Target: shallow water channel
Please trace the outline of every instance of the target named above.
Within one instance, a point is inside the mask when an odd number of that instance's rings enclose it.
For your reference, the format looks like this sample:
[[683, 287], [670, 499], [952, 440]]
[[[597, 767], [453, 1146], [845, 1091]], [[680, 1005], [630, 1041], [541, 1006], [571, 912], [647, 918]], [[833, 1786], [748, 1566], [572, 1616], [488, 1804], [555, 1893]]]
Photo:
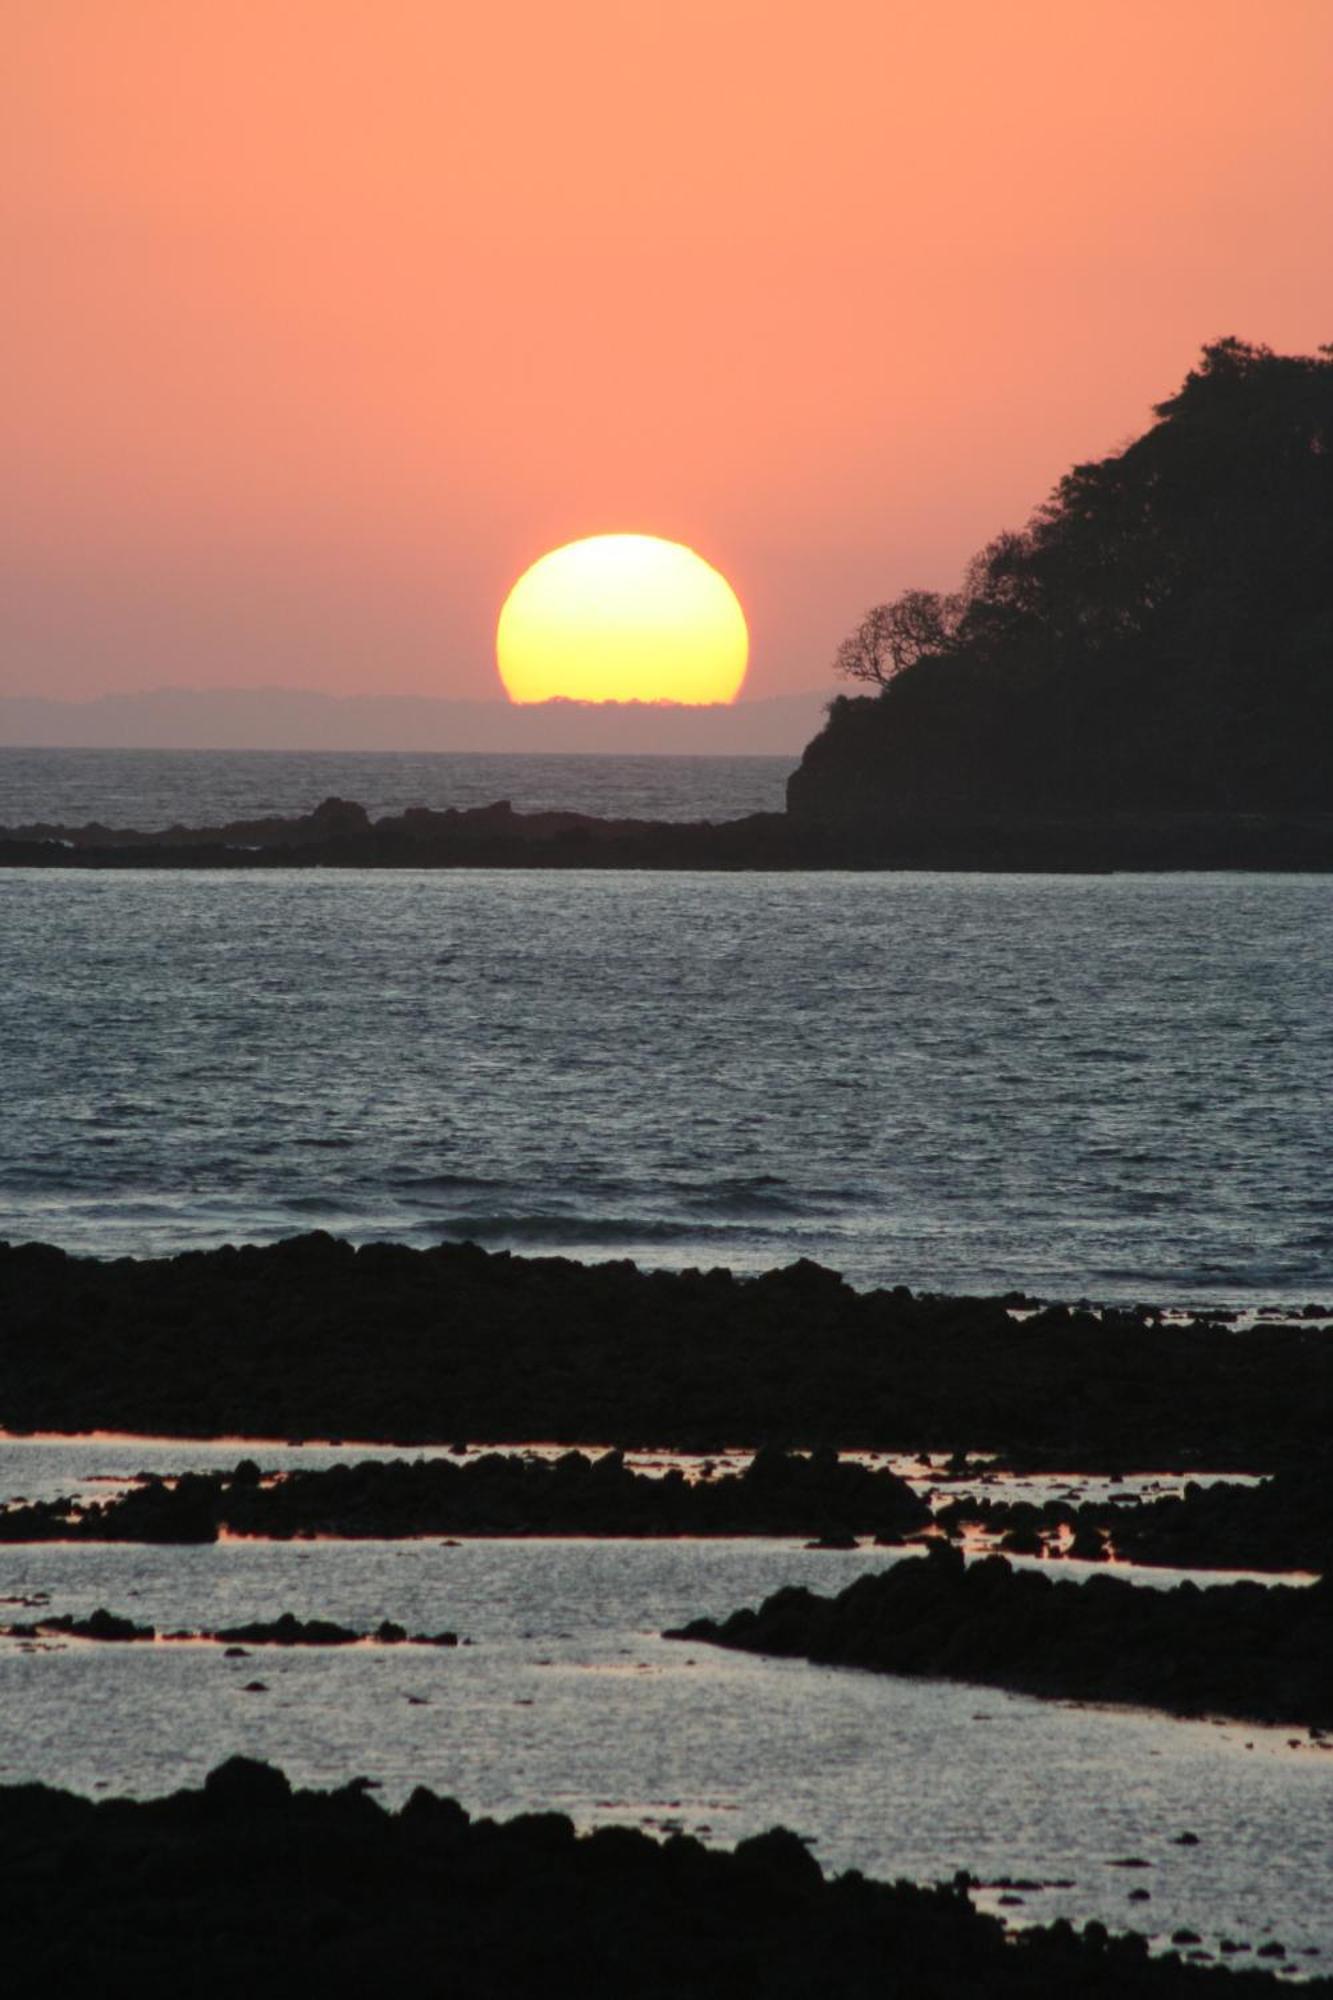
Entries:
[[[214, 1627], [289, 1611], [369, 1628], [386, 1615], [417, 1631], [454, 1627], [467, 1642], [456, 1649], [259, 1649], [229, 1660], [215, 1644], [0, 1646], [0, 1784], [40, 1779], [91, 1793], [155, 1794], [192, 1782], [233, 1752], [273, 1759], [299, 1783], [328, 1786], [364, 1773], [391, 1803], [422, 1782], [485, 1814], [558, 1807], [584, 1825], [620, 1821], [726, 1843], [780, 1821], [808, 1837], [825, 1868], [933, 1881], [965, 1868], [991, 1884], [1001, 1877], [1070, 1886], [1012, 1889], [1011, 1922], [1066, 1915], [1159, 1934], [1189, 1926], [1214, 1950], [1223, 1939], [1321, 1949], [1293, 1963], [1312, 1972], [1333, 1963], [1333, 1908], [1327, 1893], [1333, 1801], [1333, 1756], [1301, 1733], [1039, 1701], [990, 1689], [778, 1662], [662, 1640], [662, 1630], [699, 1614], [722, 1614], [791, 1581], [830, 1591], [893, 1558], [881, 1550], [817, 1551], [776, 1541], [472, 1541], [235, 1543], [183, 1548], [54, 1545], [0, 1547], [0, 1596], [50, 1600], [13, 1618], [107, 1607], [164, 1629]], [[149, 1462], [168, 1470], [168, 1447], [86, 1441], [0, 1445], [0, 1488], [5, 1496], [62, 1478], [61, 1491]], [[175, 1446], [175, 1466], [235, 1463], [237, 1448]]]

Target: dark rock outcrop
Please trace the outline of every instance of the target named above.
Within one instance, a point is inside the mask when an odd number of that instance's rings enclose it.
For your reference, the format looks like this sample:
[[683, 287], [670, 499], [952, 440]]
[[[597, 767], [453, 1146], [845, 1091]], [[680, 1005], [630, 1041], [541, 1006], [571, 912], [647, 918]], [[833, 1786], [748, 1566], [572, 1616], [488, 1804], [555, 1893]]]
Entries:
[[[963, 1883], [938, 1888], [877, 1884], [853, 1872], [829, 1881], [795, 1834], [778, 1829], [717, 1852], [680, 1833], [660, 1844], [637, 1830], [612, 1826], [581, 1837], [563, 1815], [537, 1812], [496, 1824], [420, 1787], [398, 1812], [385, 1812], [360, 1780], [325, 1794], [293, 1789], [280, 1770], [235, 1757], [194, 1790], [147, 1802], [85, 1799], [33, 1785], [0, 1790], [0, 1878], [7, 1886], [4, 1946], [7, 1978], [52, 1993], [236, 1995], [393, 1992], [493, 2000], [540, 2000], [572, 1992], [651, 2000], [687, 1994], [702, 2000], [792, 2000], [815, 1993], [837, 2000], [901, 1992], [936, 2000], [1196, 2000], [1267, 2000], [1279, 1982], [1257, 1968], [1234, 1973], [1150, 1956], [1144, 1939], [1061, 1922], [1007, 1939], [1000, 1922], [973, 1909]], [[1324, 1998], [1333, 1988], [1324, 1980], [1305, 1989]]]
[[703, 1618], [665, 1636], [750, 1651], [908, 1675], [975, 1681], [1042, 1696], [1152, 1706], [1183, 1715], [1217, 1715], [1327, 1729], [1333, 1722], [1333, 1578], [1304, 1588], [1242, 1582], [1201, 1589], [1188, 1581], [1166, 1591], [1100, 1574], [1080, 1583], [1013, 1567], [998, 1555], [968, 1565], [952, 1547], [937, 1544], [926, 1558], [909, 1558], [880, 1573], [861, 1577], [832, 1599], [791, 1587], [720, 1622]]
[[0, 1246], [0, 1425], [19, 1430], [110, 1430], [184, 1436], [316, 1437], [446, 1443], [461, 1438], [716, 1449], [730, 1443], [1005, 1452], [1028, 1463], [1080, 1468], [1271, 1471], [1321, 1451], [1333, 1425], [1333, 1335], [1317, 1325], [1265, 1323], [1251, 1330], [1159, 1323], [1152, 1312], [1046, 1309], [1016, 1323], [1003, 1300], [915, 1296], [905, 1288], [858, 1294], [831, 1272], [805, 1262], [747, 1280], [725, 1272], [642, 1273], [632, 1264], [522, 1258], [466, 1245], [354, 1247], [319, 1233], [262, 1248], [230, 1248], [143, 1261], [78, 1259], [48, 1246]]
[[807, 1458], [773, 1449], [757, 1454], [744, 1472], [689, 1483], [677, 1469], [659, 1477], [633, 1472], [616, 1452], [592, 1459], [573, 1451], [553, 1462], [491, 1452], [461, 1465], [442, 1459], [415, 1462], [370, 1460], [323, 1470], [297, 1470], [260, 1484], [244, 1462], [233, 1473], [191, 1474], [173, 1483], [146, 1476], [122, 1496], [83, 1504], [66, 1498], [0, 1510], [0, 1543], [57, 1540], [173, 1543], [214, 1540], [219, 1532], [282, 1539], [305, 1535], [377, 1539], [427, 1535], [778, 1536], [815, 1534], [840, 1544], [860, 1533], [896, 1541], [928, 1524], [931, 1511], [893, 1471], [841, 1462], [831, 1450]]
[[[1319, 870], [1333, 868], [1333, 813], [1293, 809], [1241, 814], [1142, 809], [1134, 812], [1036, 813], [1027, 806], [982, 810], [973, 802], [884, 813], [851, 810], [858, 797], [879, 796], [848, 764], [848, 714], [872, 705], [842, 702], [792, 780], [792, 810], [715, 822], [616, 820], [569, 812], [516, 812], [504, 800], [485, 807], [437, 811], [419, 807], [372, 822], [359, 804], [331, 799], [308, 814], [207, 827], [149, 830], [43, 824], [0, 829], [0, 867], [65, 869], [460, 868], [717, 870], [926, 869], [1099, 872], [1147, 868]], [[830, 763], [840, 813], [800, 809], [808, 780]], [[858, 723], [853, 751], [861, 759], [867, 742]]]
[[[942, 868], [1106, 874], [1117, 868], [1268, 868], [1273, 871], [1333, 869], [1333, 813], [1274, 808], [1268, 812], [1117, 812], [1045, 814], [1012, 808], [982, 812], [972, 803], [954, 809], [829, 814], [796, 810], [805, 778], [796, 772], [792, 812], [756, 812], [738, 820], [605, 820], [577, 812], [514, 812], [503, 803], [439, 812], [418, 808], [366, 824], [325, 820], [323, 807], [301, 817], [145, 832], [88, 826], [0, 827], [0, 868], [651, 868], [705, 870], [789, 870], [795, 868]], [[845, 763], [845, 724], [838, 722], [807, 751], [807, 771], [831, 764], [833, 790], [845, 808], [866, 790]]]
[[152, 1624], [138, 1624], [100, 1608], [87, 1618], [64, 1614], [0, 1626], [0, 1637], [27, 1640], [45, 1640], [71, 1637], [102, 1642], [155, 1642], [159, 1636], [174, 1640], [202, 1640], [222, 1643], [238, 1649], [251, 1646], [343, 1646], [359, 1644], [453, 1647], [458, 1643], [457, 1633], [409, 1634], [404, 1627], [387, 1619], [367, 1634], [324, 1619], [300, 1620], [291, 1613], [213, 1631], [179, 1630], [160, 1635]]
[[1333, 1571], [1333, 1484], [1324, 1468], [1310, 1463], [1287, 1468], [1258, 1485], [1188, 1482], [1183, 1493], [1142, 1500], [1015, 1502], [984, 1495], [951, 1500], [937, 1512], [936, 1521], [951, 1533], [973, 1526], [1003, 1537], [1003, 1546], [1012, 1552], [1101, 1556], [1110, 1553], [1139, 1564], [1186, 1568]]

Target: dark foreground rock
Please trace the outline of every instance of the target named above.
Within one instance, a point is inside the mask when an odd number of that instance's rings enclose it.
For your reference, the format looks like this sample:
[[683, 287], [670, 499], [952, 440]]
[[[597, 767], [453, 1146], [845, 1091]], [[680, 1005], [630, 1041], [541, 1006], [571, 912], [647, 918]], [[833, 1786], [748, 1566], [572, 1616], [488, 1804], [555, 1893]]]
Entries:
[[[722, 1853], [680, 1834], [660, 1844], [634, 1829], [607, 1828], [582, 1837], [557, 1813], [473, 1822], [458, 1804], [419, 1788], [398, 1813], [383, 1811], [359, 1780], [333, 1793], [293, 1791], [281, 1771], [239, 1758], [211, 1773], [202, 1789], [151, 1802], [91, 1801], [34, 1785], [0, 1790], [0, 1880], [6, 1887], [4, 1946], [7, 1978], [54, 1993], [288, 1994], [297, 1980], [310, 1991], [522, 1999], [575, 1993], [661, 2000], [909, 1994], [922, 2000], [1059, 2000], [1271, 1995], [1279, 1983], [1263, 1971], [1230, 1972], [1149, 1957], [1143, 1939], [1060, 1923], [1007, 1940], [998, 1920], [975, 1912], [962, 1888], [875, 1884], [853, 1873], [830, 1882], [796, 1835], [777, 1829]], [[1323, 1980], [1305, 1989], [1324, 1998], [1333, 1984]]]
[[1223, 1481], [1205, 1486], [1191, 1481], [1182, 1494], [1137, 1501], [1008, 1501], [984, 1495], [950, 1501], [935, 1517], [950, 1533], [977, 1527], [998, 1536], [1015, 1552], [1098, 1559], [1110, 1554], [1141, 1564], [1171, 1567], [1333, 1572], [1333, 1482], [1322, 1467], [1300, 1465], [1254, 1486]]
[[140, 1624], [100, 1608], [84, 1619], [68, 1613], [0, 1625], [0, 1637], [34, 1641], [70, 1637], [106, 1643], [150, 1643], [161, 1637], [171, 1640], [201, 1640], [240, 1646], [344, 1646], [357, 1644], [453, 1647], [458, 1644], [458, 1635], [451, 1631], [429, 1634], [411, 1634], [395, 1621], [385, 1620], [367, 1633], [323, 1619], [300, 1620], [292, 1613], [281, 1613], [276, 1619], [256, 1621], [216, 1630], [177, 1630], [162, 1634], [151, 1624]]
[[1148, 1310], [1104, 1314], [1052, 1306], [1017, 1324], [1001, 1299], [915, 1296], [905, 1288], [858, 1294], [835, 1273], [804, 1261], [748, 1280], [726, 1272], [645, 1273], [626, 1261], [597, 1265], [487, 1253], [473, 1245], [353, 1247], [319, 1232], [267, 1247], [188, 1253], [171, 1259], [94, 1261], [38, 1245], [0, 1247], [0, 1424], [14, 1429], [449, 1442], [460, 1439], [719, 1448], [727, 1443], [988, 1451], [1058, 1466], [1267, 1471], [1322, 1453], [1333, 1426], [1333, 1334], [1313, 1324], [1265, 1324], [1248, 1331], [1207, 1323], [1164, 1325]]
[[703, 1618], [665, 1636], [744, 1650], [909, 1675], [975, 1681], [1042, 1696], [1149, 1706], [1188, 1716], [1217, 1715], [1320, 1729], [1333, 1728], [1333, 1580], [1298, 1588], [1242, 1582], [1201, 1588], [1188, 1581], [1166, 1591], [1101, 1574], [1083, 1581], [1056, 1580], [993, 1556], [967, 1566], [958, 1551], [939, 1543], [925, 1559], [908, 1559], [856, 1581], [832, 1599], [792, 1586], [720, 1622]]
[[264, 1482], [252, 1460], [227, 1473], [189, 1474], [170, 1482], [144, 1475], [131, 1490], [110, 1500], [81, 1503], [67, 1498], [18, 1506], [0, 1512], [0, 1542], [85, 1540], [184, 1543], [213, 1541], [221, 1532], [278, 1539], [307, 1535], [367, 1539], [429, 1535], [770, 1536], [810, 1535], [834, 1542], [866, 1534], [896, 1541], [928, 1524], [931, 1511], [894, 1472], [843, 1462], [830, 1450], [805, 1457], [772, 1449], [757, 1454], [743, 1472], [688, 1483], [678, 1469], [657, 1477], [633, 1472], [616, 1452], [592, 1459], [573, 1451], [552, 1462], [493, 1452], [459, 1465], [446, 1459], [360, 1463], [319, 1470], [297, 1470]]

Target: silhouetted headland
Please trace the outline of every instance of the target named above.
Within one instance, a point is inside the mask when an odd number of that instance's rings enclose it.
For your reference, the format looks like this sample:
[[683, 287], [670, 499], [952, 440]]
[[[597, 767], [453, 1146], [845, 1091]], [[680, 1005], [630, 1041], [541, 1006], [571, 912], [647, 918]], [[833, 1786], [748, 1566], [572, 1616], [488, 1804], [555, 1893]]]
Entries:
[[1232, 339], [1214, 342], [1144, 436], [1108, 458], [1075, 467], [1021, 532], [1002, 532], [973, 561], [958, 593], [912, 590], [871, 610], [839, 650], [836, 666], [877, 693], [835, 702], [788, 784], [787, 812], [684, 825], [559, 812], [514, 813], [505, 802], [465, 811], [418, 808], [371, 821], [361, 806], [335, 798], [297, 817], [158, 831], [47, 824], [0, 828], [0, 865], [67, 867], [567, 867], [695, 869], [911, 868], [976, 870], [1333, 869], [1333, 353], [1288, 357]]
[[1000, 1555], [967, 1564], [959, 1550], [937, 1542], [925, 1557], [909, 1558], [856, 1580], [833, 1598], [790, 1586], [720, 1622], [704, 1617], [664, 1636], [755, 1652], [907, 1675], [974, 1681], [1041, 1696], [1147, 1705], [1185, 1716], [1218, 1715], [1325, 1730], [1333, 1726], [1333, 1576], [1303, 1587], [1243, 1581], [1200, 1588], [1190, 1581], [1164, 1590], [1102, 1574], [1080, 1581], [1014, 1568]]
[[878, 690], [873, 697], [839, 701], [788, 785], [788, 810], [803, 823], [905, 826], [924, 816], [1066, 817], [1072, 830], [1096, 823], [1133, 830], [1178, 819], [1181, 839], [1189, 815], [1237, 817], [1237, 841], [1247, 815], [1305, 825], [1311, 840], [1333, 807], [1333, 351], [1290, 357], [1227, 339], [1209, 346], [1179, 392], [1158, 406], [1156, 424], [1123, 451], [1071, 470], [1021, 533], [1002, 533], [974, 559], [957, 594], [912, 590], [868, 613], [837, 656], [843, 673]]
[[[1187, 1964], [1173, 1952], [1153, 1958], [1142, 1936], [1061, 1921], [1006, 1937], [1001, 1920], [973, 1908], [966, 1874], [939, 1888], [872, 1882], [855, 1871], [827, 1879], [799, 1836], [778, 1828], [720, 1851], [680, 1832], [661, 1842], [632, 1827], [606, 1826], [580, 1836], [565, 1815], [535, 1812], [497, 1823], [419, 1786], [397, 1812], [383, 1809], [363, 1779], [329, 1792], [294, 1790], [282, 1770], [239, 1756], [209, 1773], [201, 1788], [150, 1801], [84, 1798], [38, 1785], [0, 1788], [0, 1876], [11, 1888], [4, 1924], [7, 1975], [48, 1992], [288, 1995], [297, 1983], [317, 1992], [465, 1993], [486, 2000], [542, 2000], [572, 1992], [651, 2000], [678, 1993], [710, 1999], [912, 1992], [936, 2000], [1136, 2000], [1248, 2000], [1281, 1990], [1271, 1972]], [[1261, 1949], [1269, 1962], [1288, 1955], [1276, 1939]], [[1326, 2000], [1333, 1983], [1322, 1979], [1303, 1989]]]
[[1333, 1336], [1316, 1323], [1266, 1321], [1247, 1329], [1208, 1320], [1166, 1323], [1151, 1309], [1091, 1311], [1022, 1300], [914, 1294], [905, 1287], [859, 1293], [832, 1271], [806, 1261], [746, 1279], [727, 1271], [643, 1272], [627, 1260], [597, 1264], [487, 1252], [472, 1244], [354, 1246], [320, 1232], [265, 1247], [225, 1248], [158, 1259], [97, 1261], [42, 1245], [0, 1246], [0, 1424], [13, 1430], [340, 1439], [401, 1443], [528, 1442], [717, 1450], [730, 1444], [1001, 1453], [1010, 1463], [1045, 1467], [1269, 1472], [1325, 1454], [1333, 1395]]

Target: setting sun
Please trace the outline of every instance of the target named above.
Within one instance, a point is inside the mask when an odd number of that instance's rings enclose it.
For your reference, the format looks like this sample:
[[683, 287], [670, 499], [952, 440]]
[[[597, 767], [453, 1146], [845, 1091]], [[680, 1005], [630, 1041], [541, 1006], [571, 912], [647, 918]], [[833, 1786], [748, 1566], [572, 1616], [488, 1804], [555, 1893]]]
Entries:
[[686, 546], [644, 534], [612, 534], [586, 538], [551, 551], [531, 566], [514, 585], [500, 614], [496, 642], [499, 675], [512, 702], [531, 703], [557, 698], [597, 702], [731, 703], [746, 677], [748, 631], [739, 601], [724, 577]]

